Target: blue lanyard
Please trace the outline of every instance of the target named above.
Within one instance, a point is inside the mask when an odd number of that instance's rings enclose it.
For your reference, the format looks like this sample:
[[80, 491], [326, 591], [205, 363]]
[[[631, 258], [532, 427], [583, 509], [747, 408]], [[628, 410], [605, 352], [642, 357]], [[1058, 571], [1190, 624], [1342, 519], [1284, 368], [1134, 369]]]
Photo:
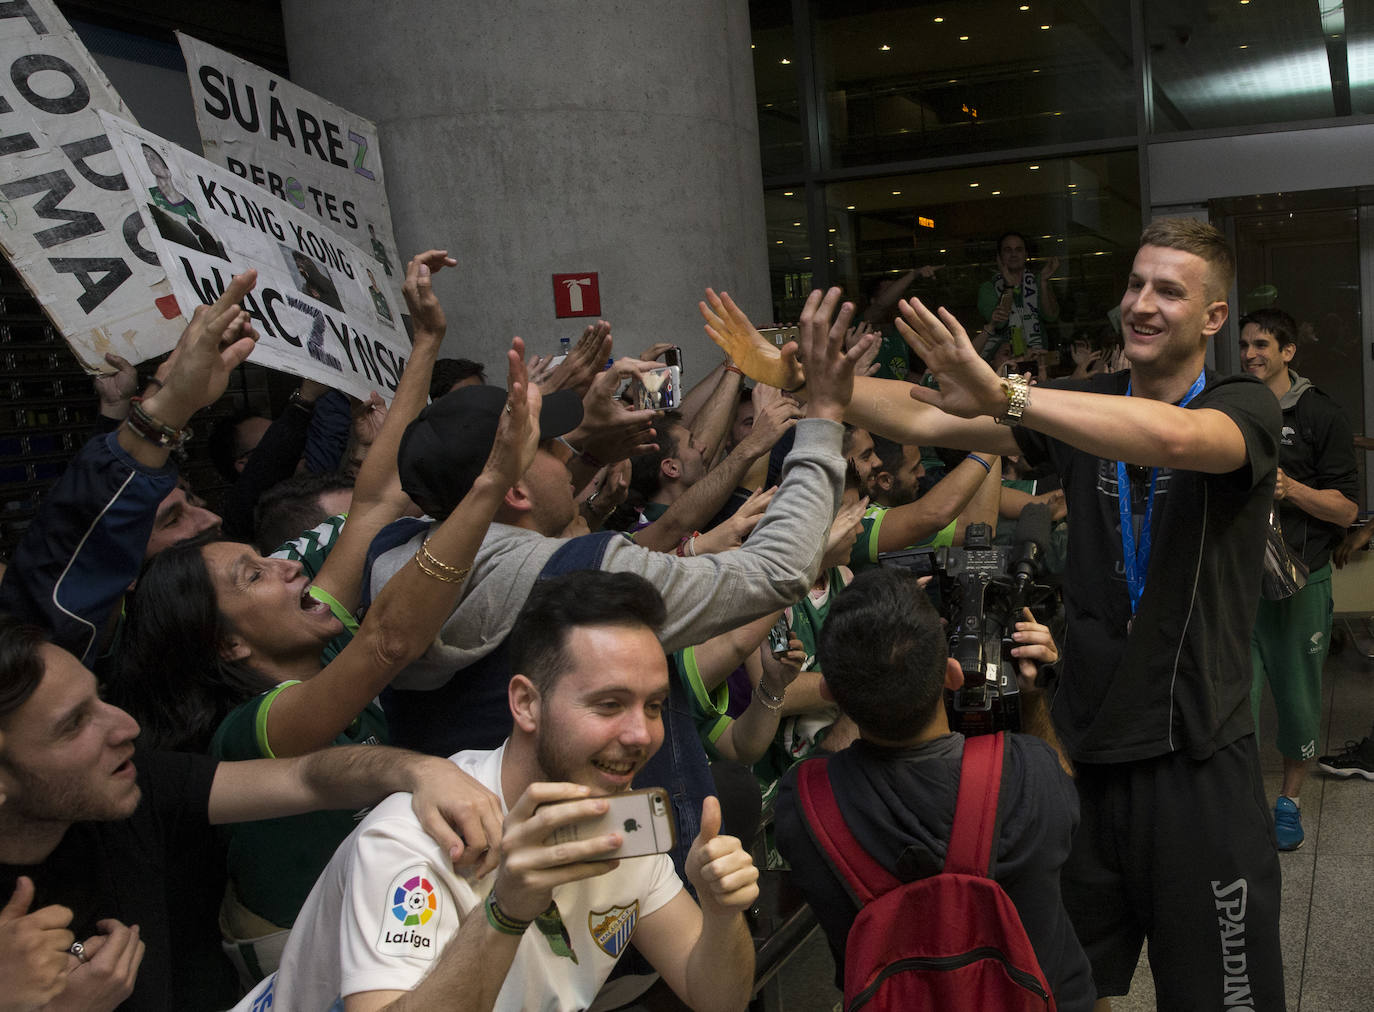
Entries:
[[[1151, 552], [1153, 503], [1158, 468], [1151, 468], [1143, 523], [1138, 545], [1132, 515], [1132, 492], [1125, 462], [1117, 461], [1118, 498], [1124, 569], [1130, 597], [1132, 616], [1137, 611], [1145, 586]], [[1205, 386], [1205, 367], [1177, 405], [1184, 408]], [[1129, 381], [1126, 396], [1131, 396], [1131, 385]]]

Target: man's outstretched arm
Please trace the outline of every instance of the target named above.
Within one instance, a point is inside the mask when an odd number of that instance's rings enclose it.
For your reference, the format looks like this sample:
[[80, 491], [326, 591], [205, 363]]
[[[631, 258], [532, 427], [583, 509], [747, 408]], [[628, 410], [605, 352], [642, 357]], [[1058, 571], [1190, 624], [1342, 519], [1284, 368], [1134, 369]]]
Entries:
[[[1022, 425], [1102, 458], [1149, 466], [1162, 466], [1221, 474], [1241, 468], [1248, 460], [1248, 450], [1242, 429], [1225, 413], [1212, 409], [1184, 409], [1145, 397], [1129, 397], [1035, 387], [1021, 419]], [[936, 316], [914, 298], [902, 304], [898, 328], [939, 380], [940, 390], [914, 386], [910, 395], [949, 414], [969, 419], [990, 419], [1006, 412], [1007, 391], [998, 375], [975, 353], [961, 324], [944, 309]]]

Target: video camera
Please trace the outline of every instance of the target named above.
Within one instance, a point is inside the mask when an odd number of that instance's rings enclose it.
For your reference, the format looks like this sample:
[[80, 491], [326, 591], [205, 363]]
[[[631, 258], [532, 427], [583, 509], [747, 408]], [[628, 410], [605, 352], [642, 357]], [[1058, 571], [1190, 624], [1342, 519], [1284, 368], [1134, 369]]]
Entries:
[[985, 524], [969, 524], [965, 530], [963, 547], [919, 548], [879, 554], [878, 564], [908, 569], [918, 576], [934, 576], [932, 597], [940, 614], [947, 620], [950, 637], [949, 652], [963, 670], [964, 682], [960, 690], [945, 693], [951, 729], [971, 736], [1002, 731], [1020, 731], [1019, 691], [1016, 676], [1017, 660], [1009, 653], [1015, 644], [1011, 637], [1022, 608], [1040, 603], [1052, 589], [1034, 582], [1043, 570], [1045, 550], [1050, 538], [1051, 507], [1034, 502], [1024, 508], [1016, 528], [1013, 549], [993, 545], [991, 529]]

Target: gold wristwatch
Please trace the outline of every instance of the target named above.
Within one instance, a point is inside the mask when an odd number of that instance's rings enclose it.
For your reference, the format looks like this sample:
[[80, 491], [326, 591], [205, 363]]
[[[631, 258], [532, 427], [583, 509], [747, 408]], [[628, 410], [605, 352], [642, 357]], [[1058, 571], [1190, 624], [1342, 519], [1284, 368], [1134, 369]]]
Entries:
[[1007, 408], [1004, 414], [994, 419], [998, 424], [1013, 426], [1020, 424], [1022, 416], [1029, 403], [1029, 382], [1025, 377], [1018, 375], [1012, 375], [1001, 379], [1002, 387], [1007, 399]]

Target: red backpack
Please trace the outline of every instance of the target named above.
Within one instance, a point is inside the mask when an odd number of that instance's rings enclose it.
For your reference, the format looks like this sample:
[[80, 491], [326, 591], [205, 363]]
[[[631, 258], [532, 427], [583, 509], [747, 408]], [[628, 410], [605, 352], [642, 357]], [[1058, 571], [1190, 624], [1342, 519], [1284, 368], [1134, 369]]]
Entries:
[[957, 1012], [961, 1010], [1056, 1010], [1055, 1002], [1013, 902], [989, 875], [997, 831], [997, 807], [1005, 741], [999, 733], [966, 739], [955, 815], [944, 868], [939, 874], [904, 884], [878, 864], [858, 843], [843, 820], [830, 785], [825, 758], [805, 761], [798, 769], [798, 795], [813, 837], [860, 907], [847, 937], [844, 980], [845, 1009]]

